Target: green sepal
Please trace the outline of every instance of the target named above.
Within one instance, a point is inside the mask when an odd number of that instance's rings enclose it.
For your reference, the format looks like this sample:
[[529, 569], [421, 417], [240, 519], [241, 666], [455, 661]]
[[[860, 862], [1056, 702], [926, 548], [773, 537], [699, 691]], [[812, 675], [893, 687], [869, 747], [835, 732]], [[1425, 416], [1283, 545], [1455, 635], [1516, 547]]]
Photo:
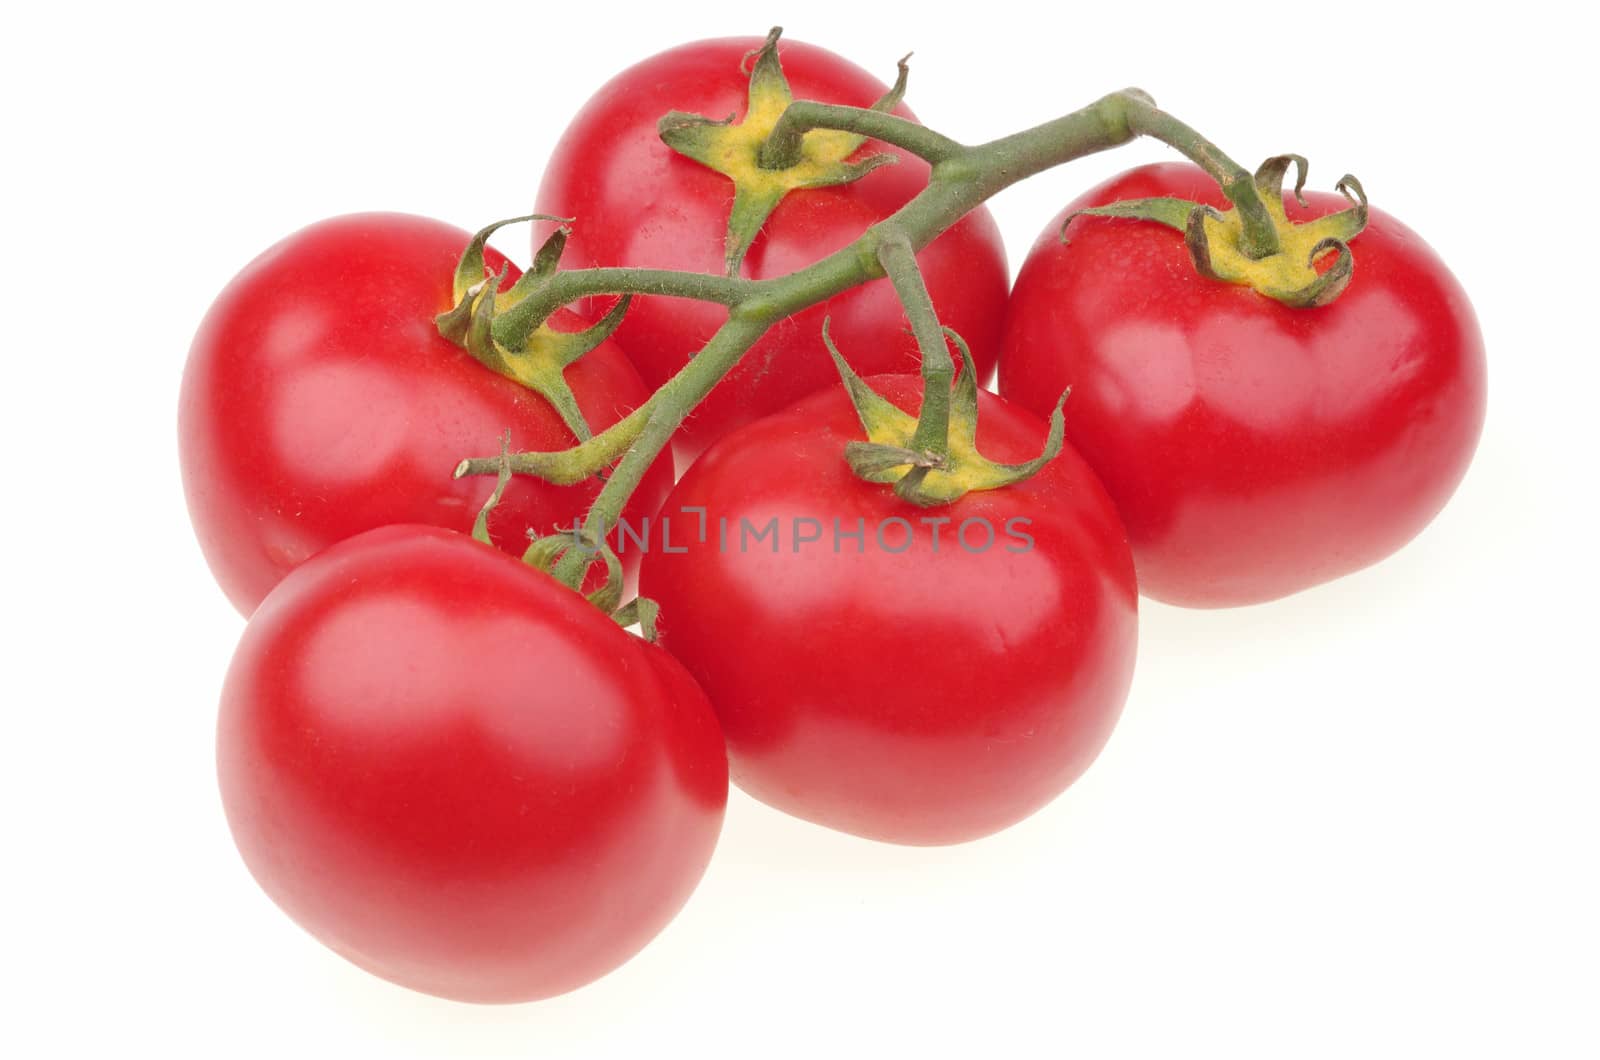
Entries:
[[467, 297], [469, 290], [481, 283], [485, 277], [485, 250], [488, 238], [496, 231], [508, 225], [536, 220], [540, 215], [525, 215], [495, 222], [481, 229], [474, 234], [459, 259], [453, 279], [453, 300], [458, 303]]
[[504, 266], [498, 275], [489, 281], [486, 290], [477, 297], [465, 337], [465, 347], [468, 353], [485, 366], [503, 374], [506, 369], [506, 362], [491, 333], [495, 310], [495, 295], [507, 276], [509, 266]]
[[1033, 476], [1060, 453], [1064, 443], [1063, 395], [1051, 415], [1045, 444], [1039, 457], [1022, 464], [1001, 464], [983, 457], [976, 445], [978, 412], [976, 370], [968, 346], [953, 330], [943, 329], [960, 351], [962, 366], [951, 393], [948, 453], [942, 456], [913, 446], [918, 420], [871, 389], [848, 364], [831, 339], [825, 321], [823, 339], [844, 384], [867, 440], [846, 443], [845, 458], [855, 476], [869, 482], [892, 485], [898, 497], [923, 508], [950, 503], [969, 492], [1002, 488]]
[[614, 615], [620, 607], [623, 590], [623, 572], [620, 560], [610, 545], [579, 526], [572, 529], [534, 538], [522, 556], [525, 564], [547, 572], [556, 565], [564, 554], [574, 548], [582, 550], [591, 564], [596, 557], [605, 564], [606, 578], [601, 587], [586, 595], [587, 600], [608, 615]]
[[[440, 335], [454, 345], [465, 348], [467, 335], [477, 303], [476, 295], [482, 291], [469, 289], [468, 296], [457, 302], [452, 309], [435, 317], [435, 325]], [[485, 280], [480, 283], [486, 285], [489, 280]]]
[[691, 113], [671, 111], [657, 122], [658, 136], [675, 151], [710, 168], [717, 168], [713, 160], [713, 152], [718, 143], [717, 130], [729, 128], [734, 124], [736, 116], [730, 115], [723, 119], [715, 120]]
[[1302, 208], [1308, 205], [1302, 193], [1307, 179], [1309, 166], [1308, 160], [1303, 156], [1292, 154], [1284, 154], [1268, 158], [1258, 168], [1253, 178], [1258, 193], [1264, 201], [1281, 200], [1284, 178], [1290, 165], [1296, 168], [1296, 179], [1293, 189], [1295, 200]]
[[623, 572], [619, 557], [606, 542], [600, 542], [598, 552], [605, 565], [606, 571], [606, 579], [604, 585], [587, 595], [588, 601], [608, 615], [614, 615], [620, 606], [623, 593]]
[[896, 468], [913, 467], [941, 468], [945, 463], [945, 459], [931, 452], [891, 445], [870, 442], [852, 441], [846, 444], [845, 458], [854, 473], [860, 477], [877, 481], [876, 476]]
[[1142, 199], [1119, 201], [1101, 206], [1082, 209], [1069, 214], [1063, 221], [1060, 230], [1060, 242], [1069, 243], [1067, 232], [1074, 219], [1084, 216], [1118, 218], [1156, 222], [1180, 232], [1184, 231], [1190, 216], [1198, 204], [1183, 199], [1170, 197], [1156, 197]]
[[728, 276], [737, 276], [745, 256], [768, 218], [789, 191], [782, 187], [750, 188], [739, 185], [736, 181], [734, 199], [730, 211], [725, 243], [724, 270]]
[[475, 519], [471, 534], [474, 539], [485, 544], [492, 544], [487, 522], [490, 515], [499, 504], [512, 475], [509, 452], [511, 432], [508, 428], [502, 435], [500, 453], [496, 482], [493, 490], [480, 509]]
[[[793, 98], [777, 52], [782, 28], [773, 28], [761, 46], [744, 58], [756, 60], [750, 69], [746, 109], [742, 120], [731, 116], [720, 119], [673, 111], [658, 122], [658, 135], [672, 150], [731, 179], [736, 186], [725, 238], [724, 268], [727, 275], [737, 276], [750, 247], [771, 214], [791, 191], [847, 184], [860, 179], [875, 168], [899, 161], [894, 154], [882, 153], [848, 161], [868, 138], [859, 135], [831, 130], [810, 130], [801, 139], [798, 157], [776, 164], [766, 152], [768, 137]], [[872, 108], [887, 111], [897, 105], [905, 91], [908, 69], [903, 58], [895, 84]]]
[[636, 597], [613, 613], [612, 617], [621, 626], [625, 628], [637, 624], [640, 628], [641, 636], [648, 642], [654, 643], [658, 637], [658, 620], [660, 609], [659, 605], [655, 600], [644, 597]]
[[551, 332], [549, 338], [550, 348], [554, 358], [561, 367], [569, 366], [594, 349], [611, 336], [620, 325], [631, 305], [633, 296], [629, 294], [621, 297], [618, 301], [596, 324], [577, 332]]
[[[524, 272], [510, 288], [500, 294], [496, 304], [502, 320], [532, 292], [547, 283], [556, 272], [570, 232], [566, 225], [562, 224], [545, 241], [536, 252], [530, 269]], [[501, 324], [499, 340], [505, 343], [509, 337], [504, 334], [507, 329]], [[543, 321], [530, 321], [526, 333], [530, 333]]]
[[[559, 222], [565, 220], [537, 213], [498, 221], [482, 228], [472, 236], [458, 261], [452, 280], [452, 309], [436, 317], [436, 325], [443, 336], [454, 344], [465, 347], [469, 327], [481, 295], [486, 288], [485, 248], [489, 237], [499, 229], [511, 224], [541, 220]], [[498, 282], [492, 290], [499, 292]]]
[[457, 283], [483, 267], [483, 248], [490, 233], [517, 220], [539, 219], [562, 224], [537, 250], [533, 264], [511, 287], [503, 291], [509, 264], [493, 279], [481, 279], [466, 289], [457, 307], [436, 319], [440, 332], [488, 368], [542, 395], [581, 444], [593, 436], [563, 372], [613, 334], [631, 305], [631, 296], [624, 296], [596, 324], [577, 332], [559, 332], [543, 321], [529, 321], [516, 344], [507, 343], [503, 325], [508, 314], [514, 314], [525, 298], [555, 274], [570, 231], [562, 219], [544, 215], [532, 215], [490, 225], [473, 237], [456, 272]]
[[592, 433], [577, 403], [575, 395], [559, 367], [547, 361], [530, 358], [519, 364], [514, 361], [511, 367], [512, 378], [538, 393], [552, 406], [579, 443], [586, 441], [592, 437]]
[[522, 561], [529, 566], [548, 571], [568, 549], [574, 546], [574, 535], [568, 531], [549, 535], [532, 537], [522, 557]]
[[592, 437], [592, 433], [564, 376], [564, 371], [607, 339], [621, 323], [631, 305], [632, 295], [626, 295], [596, 324], [577, 332], [559, 332], [547, 326], [542, 327], [531, 336], [527, 348], [521, 352], [509, 351], [495, 344], [496, 354], [503, 366], [497, 370], [546, 398], [580, 443]]
[[[1181, 232], [1193, 266], [1204, 278], [1247, 286], [1292, 308], [1311, 308], [1330, 304], [1346, 289], [1354, 273], [1355, 259], [1349, 244], [1366, 226], [1369, 216], [1368, 200], [1359, 181], [1347, 174], [1335, 187], [1352, 205], [1347, 209], [1305, 221], [1290, 221], [1284, 205], [1284, 181], [1291, 166], [1297, 171], [1292, 194], [1301, 206], [1308, 205], [1302, 194], [1309, 166], [1302, 156], [1287, 154], [1269, 157], [1254, 173], [1253, 184], [1278, 240], [1277, 252], [1254, 258], [1245, 252], [1245, 227], [1237, 207], [1226, 211], [1176, 198], [1153, 198], [1123, 201], [1074, 212], [1065, 219], [1060, 234], [1065, 243], [1068, 224], [1081, 215], [1154, 221]], [[1331, 265], [1319, 271], [1318, 262], [1330, 253], [1337, 255]]]
[[[951, 407], [951, 451], [977, 453], [976, 436], [978, 416], [976, 369], [969, 347], [957, 333], [947, 327], [943, 329], [957, 347], [961, 357], [962, 371], [954, 386]], [[996, 488], [1024, 480], [1036, 474], [1060, 453], [1064, 445], [1064, 406], [1070, 394], [1070, 386], [1061, 394], [1048, 419], [1047, 437], [1040, 455], [1021, 464], [1005, 464], [984, 460], [980, 466], [979, 480], [969, 488], [976, 489]]]
[[[914, 420], [892, 403], [872, 390], [845, 359], [832, 340], [829, 331], [830, 320], [825, 318], [822, 327], [823, 342], [839, 374], [863, 429], [870, 438], [875, 434], [896, 430], [904, 420]], [[911, 452], [907, 447], [899, 446], [902, 451]]]
[[561, 223], [545, 241], [536, 253], [528, 274], [543, 282], [554, 275], [566, 246], [571, 230], [566, 223]]

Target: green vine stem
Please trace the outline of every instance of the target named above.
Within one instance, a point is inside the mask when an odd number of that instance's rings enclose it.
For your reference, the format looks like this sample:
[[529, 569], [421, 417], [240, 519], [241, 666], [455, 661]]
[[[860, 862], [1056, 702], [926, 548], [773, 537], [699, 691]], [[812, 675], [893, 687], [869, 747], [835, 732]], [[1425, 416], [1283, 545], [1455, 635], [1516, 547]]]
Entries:
[[1261, 196], [1254, 175], [1191, 127], [1155, 107], [1153, 103], [1129, 112], [1129, 125], [1135, 133], [1152, 137], [1178, 150], [1217, 181], [1224, 195], [1238, 211], [1243, 227], [1239, 248], [1250, 258], [1258, 259], [1277, 253], [1280, 248], [1277, 230]]
[[878, 244], [878, 257], [898, 295], [918, 345], [924, 389], [923, 401], [911, 445], [913, 450], [937, 457], [945, 456], [948, 449], [950, 393], [954, 375], [954, 365], [945, 336], [915, 257], [915, 250], [901, 233], [890, 231]]
[[[657, 456], [665, 449], [682, 420], [774, 322], [762, 316], [742, 320], [737, 310], [687, 366], [665, 384], [652, 399], [636, 439], [627, 450], [588, 511], [582, 530], [596, 540], [602, 540], [618, 521], [626, 503]], [[563, 554], [552, 570], [556, 578], [574, 589], [581, 584], [594, 554], [575, 547]]]
[[763, 167], [780, 169], [792, 164], [799, 158], [805, 133], [821, 128], [853, 133], [901, 148], [933, 164], [960, 154], [964, 149], [959, 143], [915, 122], [881, 111], [797, 100], [786, 108], [773, 129], [761, 153]]
[[575, 301], [595, 295], [653, 295], [694, 299], [732, 307], [749, 298], [752, 281], [718, 275], [654, 269], [624, 267], [583, 269], [560, 272], [530, 292], [515, 305], [494, 319], [493, 336], [497, 342], [512, 348], [519, 348], [531, 333], [556, 310]]
[[[590, 540], [603, 540], [646, 471], [669, 442], [680, 423], [762, 335], [778, 321], [872, 279], [889, 276], [904, 301], [923, 356], [925, 379], [942, 381], [947, 396], [954, 365], [916, 268], [915, 255], [962, 217], [1004, 188], [1058, 165], [1147, 135], [1173, 147], [1206, 169], [1240, 210], [1255, 254], [1276, 250], [1276, 235], [1251, 175], [1190, 127], [1158, 109], [1146, 92], [1129, 88], [1108, 95], [1082, 109], [1024, 131], [970, 147], [879, 110], [792, 102], [775, 127], [766, 157], [779, 160], [811, 129], [839, 129], [873, 136], [931, 161], [929, 185], [892, 216], [871, 228], [852, 244], [794, 273], [766, 280], [645, 269], [605, 268], [558, 271], [493, 322], [495, 339], [513, 346], [560, 306], [596, 294], [646, 294], [699, 299], [727, 306], [729, 318], [706, 345], [644, 405], [608, 429], [568, 450], [465, 460], [456, 469], [457, 476], [496, 473], [504, 466], [558, 483], [573, 483], [617, 463], [586, 517], [581, 533]], [[579, 586], [594, 553], [574, 547], [563, 554], [552, 572], [569, 586]], [[917, 438], [942, 451], [946, 437], [937, 411], [919, 421]]]

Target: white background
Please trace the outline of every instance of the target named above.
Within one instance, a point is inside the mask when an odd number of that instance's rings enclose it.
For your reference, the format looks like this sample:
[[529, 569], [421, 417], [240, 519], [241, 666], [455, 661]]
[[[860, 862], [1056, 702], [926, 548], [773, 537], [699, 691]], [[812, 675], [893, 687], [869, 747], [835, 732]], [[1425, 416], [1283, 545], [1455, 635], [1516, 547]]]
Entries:
[[[988, 2], [970, 18], [920, 4], [542, 5], [75, 7], [59, 18], [11, 10], [2, 47], [5, 126], [4, 520], [3, 971], [0, 1053], [12, 1056], [604, 1057], [608, 1056], [1555, 1057], [1597, 1056], [1595, 537], [1594, 81], [1584, 35], [1538, 2], [1489, 17], [1400, 5], [1044, 4], [1033, 14]], [[588, 92], [626, 64], [689, 38], [763, 32], [773, 22], [885, 75], [914, 47], [910, 102], [926, 122], [967, 140], [1018, 129], [1135, 83], [1247, 162], [1287, 149], [1310, 155], [1315, 187], [1350, 171], [1449, 260], [1477, 304], [1490, 351], [1490, 418], [1474, 468], [1447, 511], [1410, 548], [1374, 569], [1280, 603], [1217, 614], [1144, 606], [1140, 668], [1121, 728], [1092, 772], [1054, 805], [1004, 835], [952, 849], [916, 850], [867, 843], [792, 821], [734, 793], [719, 854], [689, 907], [645, 953], [596, 985], [540, 1005], [485, 1009], [423, 998], [359, 972], [298, 931], [256, 888], [230, 845], [211, 772], [214, 699], [241, 622], [212, 584], [188, 528], [176, 471], [174, 405], [188, 339], [211, 297], [248, 258], [302, 224], [347, 210], [408, 209], [469, 227], [528, 207], [547, 151]], [[1119, 168], [1169, 154], [1143, 143], [1038, 178], [993, 203], [1016, 265], [1042, 223], [1070, 196]]]

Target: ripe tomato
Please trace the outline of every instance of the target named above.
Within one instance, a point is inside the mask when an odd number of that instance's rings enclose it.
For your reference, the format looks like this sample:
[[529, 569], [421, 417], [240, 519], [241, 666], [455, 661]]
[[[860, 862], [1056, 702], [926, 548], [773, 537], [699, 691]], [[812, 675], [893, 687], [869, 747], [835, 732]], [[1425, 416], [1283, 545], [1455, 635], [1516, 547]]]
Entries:
[[[1170, 196], [1226, 207], [1216, 185], [1194, 166], [1165, 163], [1132, 170], [1088, 192], [1047, 226], [1024, 264], [1013, 292], [998, 376], [1001, 394], [1034, 410], [1047, 410], [1068, 384], [1067, 436], [1099, 474], [1128, 527], [1143, 593], [1172, 603], [1203, 608], [1271, 600], [1367, 566], [1406, 544], [1440, 510], [1466, 471], [1486, 408], [1482, 338], [1465, 294], [1437, 256], [1411, 231], [1378, 209], [1351, 245], [1356, 267], [1348, 288], [1331, 305], [1291, 309], [1249, 289], [1202, 278], [1190, 263], [1182, 236], [1157, 224], [1089, 217], [1074, 220], [1065, 246], [1057, 236], [1070, 211], [1124, 199]], [[1290, 219], [1318, 216], [1349, 205], [1335, 195], [1308, 193], [1309, 208], [1285, 199]]]
[[222, 697], [217, 746], [219, 779], [227, 817], [244, 861], [269, 896], [314, 936], [361, 967], [405, 986], [445, 997], [480, 1002], [528, 1001], [574, 989], [623, 963], [674, 917], [703, 873], [720, 828], [727, 792], [727, 762], [716, 723], [702, 692], [667, 653], [631, 635], [548, 576], [459, 534], [430, 527], [398, 526], [371, 531], [329, 548], [286, 577], [252, 616], [229, 670]]
[[[538, 211], [574, 219], [564, 263], [573, 266], [632, 266], [721, 273], [733, 186], [729, 178], [677, 153], [662, 141], [656, 122], [674, 109], [715, 118], [746, 114], [748, 79], [740, 65], [760, 39], [718, 39], [680, 46], [625, 70], [602, 88], [575, 118], [557, 146], [538, 193]], [[890, 282], [878, 279], [777, 324], [712, 392], [680, 430], [674, 444], [681, 467], [728, 431], [839, 381], [820, 338], [823, 316], [831, 316], [831, 332], [859, 372], [915, 371], [919, 355]], [[861, 153], [884, 152], [900, 158], [850, 184], [792, 191], [771, 214], [744, 261], [744, 276], [760, 279], [785, 275], [849, 244], [924, 188], [930, 168], [897, 148], [872, 142]], [[1010, 277], [999, 232], [987, 210], [980, 208], [959, 222], [917, 256], [941, 320], [968, 339], [982, 378], [993, 370]], [[660, 386], [701, 348], [728, 315], [722, 307], [678, 299], [637, 298], [616, 336], [650, 387]], [[785, 40], [778, 45], [782, 64], [795, 98], [868, 107], [884, 94], [884, 85], [854, 65], [823, 49]], [[893, 113], [912, 117], [903, 105]]]
[[[1131, 559], [1115, 510], [1088, 467], [1068, 448], [1034, 477], [1005, 489], [970, 493], [944, 508], [912, 508], [885, 487], [854, 478], [841, 453], [862, 431], [848, 398], [837, 388], [729, 434], [691, 467], [664, 504], [641, 567], [641, 590], [661, 603], [660, 638], [704, 688], [723, 723], [735, 782], [756, 798], [803, 818], [867, 837], [909, 844], [943, 844], [982, 836], [1018, 821], [1054, 798], [1087, 768], [1109, 735], [1129, 687], [1135, 648], [1137, 596]], [[1038, 454], [1046, 427], [1034, 417], [982, 392], [977, 444], [993, 460], [1022, 461]], [[868, 382], [907, 412], [920, 406], [921, 380], [896, 375]]]
[[[494, 483], [483, 478], [452, 479], [454, 465], [465, 457], [492, 454], [508, 428], [514, 449], [560, 449], [575, 439], [545, 399], [481, 365], [437, 334], [433, 317], [451, 307], [453, 270], [471, 234], [432, 219], [395, 214], [362, 214], [329, 219], [295, 233], [250, 263], [217, 298], [198, 331], [186, 367], [180, 406], [180, 456], [190, 512], [204, 554], [228, 598], [246, 615], [290, 569], [334, 542], [391, 522], [416, 522], [466, 531]], [[560, 488], [521, 475], [507, 490], [490, 528], [498, 544], [520, 554], [530, 527], [546, 533], [581, 516], [598, 489], [597, 481]], [[614, 422], [649, 396], [617, 346], [604, 342], [565, 372], [585, 417], [596, 431]], [[670, 461], [662, 460], [649, 473], [630, 510], [651, 512], [671, 486]], [[570, 313], [555, 323], [568, 331], [583, 326]], [[497, 271], [505, 261], [490, 249], [489, 266]]]

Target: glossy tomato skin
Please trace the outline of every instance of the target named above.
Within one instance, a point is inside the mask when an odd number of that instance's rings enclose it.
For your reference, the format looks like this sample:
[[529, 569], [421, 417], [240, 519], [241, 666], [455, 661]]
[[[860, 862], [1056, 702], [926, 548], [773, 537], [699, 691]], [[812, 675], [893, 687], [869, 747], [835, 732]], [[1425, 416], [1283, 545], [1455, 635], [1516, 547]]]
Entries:
[[[733, 186], [728, 178], [672, 151], [658, 136], [657, 121], [672, 109], [715, 117], [745, 113], [748, 79], [740, 70], [743, 56], [763, 43], [757, 38], [706, 40], [663, 52], [617, 75], [586, 104], [558, 143], [537, 196], [538, 211], [574, 219], [565, 265], [625, 265], [720, 273]], [[680, 467], [735, 427], [787, 407], [811, 392], [837, 385], [837, 377], [820, 337], [824, 316], [843, 355], [862, 373], [915, 371], [919, 359], [898, 301], [888, 280], [875, 280], [781, 322], [750, 351], [685, 424], [674, 441]], [[900, 159], [849, 185], [792, 192], [769, 218], [747, 254], [743, 275], [771, 279], [802, 268], [847, 245], [911, 199], [927, 184], [928, 165], [898, 150], [872, 141], [862, 152], [889, 152]], [[918, 259], [942, 321], [969, 341], [982, 379], [993, 370], [1010, 278], [999, 231], [988, 211], [979, 207], [923, 251]], [[650, 386], [659, 386], [699, 350], [728, 315], [720, 306], [675, 299], [638, 298], [616, 336]], [[819, 47], [783, 40], [778, 51], [795, 98], [869, 107], [887, 87], [858, 67]], [[912, 117], [903, 105], [894, 113]]]
[[[193, 341], [180, 398], [180, 457], [190, 514], [207, 561], [229, 599], [247, 616], [285, 573], [330, 544], [378, 526], [409, 521], [468, 531], [493, 479], [450, 477], [461, 458], [493, 454], [508, 427], [514, 449], [560, 449], [574, 438], [543, 397], [487, 369], [437, 334], [433, 317], [450, 307], [453, 269], [471, 234], [436, 220], [399, 214], [356, 214], [322, 221], [290, 236], [247, 265], [214, 302]], [[599, 488], [596, 482], [560, 488], [520, 475], [510, 486], [490, 525], [497, 543], [520, 554], [530, 527], [545, 532], [580, 517]], [[599, 431], [649, 397], [621, 350], [608, 341], [567, 370], [567, 378], [591, 426]], [[670, 461], [663, 459], [648, 473], [631, 510], [647, 514], [671, 486]], [[553, 323], [568, 331], [583, 325], [569, 313]], [[486, 259], [497, 271], [505, 261], [491, 249]]]
[[[1090, 191], [1051, 222], [1032, 249], [1014, 288], [999, 371], [1000, 393], [1034, 410], [1046, 410], [1069, 384], [1067, 436], [1100, 475], [1127, 525], [1144, 594], [1192, 607], [1224, 607], [1271, 600], [1366, 567], [1402, 547], [1439, 512], [1466, 471], [1484, 419], [1486, 389], [1483, 341], [1465, 293], [1433, 251], [1415, 234], [1379, 209], [1352, 245], [1356, 266], [1351, 284], [1331, 306], [1291, 310], [1247, 288], [1197, 277], [1179, 235], [1160, 225], [1092, 218], [1075, 220], [1066, 247], [1056, 238], [1067, 212], [1116, 200], [1167, 194], [1225, 206], [1214, 184], [1193, 166], [1166, 163], [1133, 170]], [[1337, 194], [1307, 193], [1308, 209], [1286, 201], [1291, 219], [1321, 215], [1347, 206]]]
[[275, 902], [319, 940], [372, 973], [422, 992], [473, 1002], [513, 1002], [548, 997], [590, 982], [628, 959], [676, 914], [705, 869], [720, 828], [728, 788], [722, 737], [703, 694], [669, 655], [626, 632], [555, 580], [465, 536], [431, 527], [399, 526], [371, 531], [331, 547], [286, 576], [251, 618], [224, 683], [216, 758], [228, 822], [248, 868]]
[[[861, 433], [845, 394], [834, 390], [742, 428], [706, 452], [668, 497], [641, 568], [641, 590], [661, 603], [660, 638], [705, 689], [724, 727], [735, 781], [754, 797], [800, 817], [869, 838], [916, 845], [960, 842], [1005, 828], [1052, 800], [1086, 769], [1107, 739], [1128, 690], [1135, 649], [1137, 593], [1127, 543], [1111, 503], [1085, 464], [1069, 449], [1031, 480], [1002, 490], [969, 494], [950, 506], [922, 510], [899, 501], [887, 487], [856, 480], [841, 457], [845, 444]], [[1046, 431], [1042, 421], [985, 393], [980, 395], [979, 445], [995, 460], [1020, 461], [1037, 454]], [[920, 403], [920, 380], [895, 375], [870, 382], [908, 412]], [[744, 522], [759, 531], [775, 516], [780, 522], [777, 546], [742, 536]], [[864, 540], [834, 538], [835, 519], [845, 532], [864, 527]], [[795, 518], [817, 520], [792, 532]]]

